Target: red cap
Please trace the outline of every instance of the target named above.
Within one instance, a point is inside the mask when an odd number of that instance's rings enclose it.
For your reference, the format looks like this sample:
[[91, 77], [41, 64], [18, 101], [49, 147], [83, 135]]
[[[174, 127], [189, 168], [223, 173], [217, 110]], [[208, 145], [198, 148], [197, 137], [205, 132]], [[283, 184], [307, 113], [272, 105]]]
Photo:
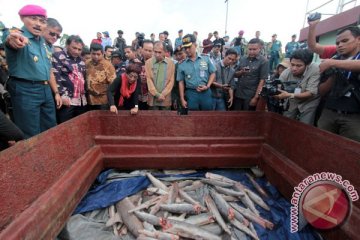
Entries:
[[237, 33], [242, 34], [244, 34], [244, 32], [245, 31], [241, 30]]
[[45, 9], [40, 6], [34, 5], [27, 5], [25, 6], [19, 10], [18, 14], [21, 16], [42, 16], [46, 18], [47, 18], [47, 14]]

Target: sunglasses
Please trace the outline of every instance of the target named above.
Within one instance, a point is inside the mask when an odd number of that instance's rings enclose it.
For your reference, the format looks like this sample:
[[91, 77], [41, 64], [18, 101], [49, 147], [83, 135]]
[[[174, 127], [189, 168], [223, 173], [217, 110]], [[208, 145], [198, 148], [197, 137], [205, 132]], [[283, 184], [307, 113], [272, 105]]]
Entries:
[[57, 39], [59, 39], [62, 37], [60, 35], [54, 32], [49, 32], [49, 35], [53, 37], [55, 37], [56, 35]]

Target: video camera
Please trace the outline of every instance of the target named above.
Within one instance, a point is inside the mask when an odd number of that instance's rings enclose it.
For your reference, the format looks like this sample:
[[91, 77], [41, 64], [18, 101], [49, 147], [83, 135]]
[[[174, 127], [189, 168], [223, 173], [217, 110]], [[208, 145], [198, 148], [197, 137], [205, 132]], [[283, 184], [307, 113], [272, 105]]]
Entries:
[[140, 33], [137, 38], [137, 48], [142, 47], [143, 46], [143, 42], [145, 38], [145, 34], [144, 33]]
[[267, 103], [267, 107], [269, 111], [274, 112], [281, 114], [288, 109], [289, 105], [288, 99], [277, 99], [272, 97], [281, 93], [279, 90], [283, 90], [290, 93], [294, 93], [295, 89], [298, 85], [298, 81], [296, 80], [282, 81], [279, 79], [267, 79], [259, 95], [265, 99]]

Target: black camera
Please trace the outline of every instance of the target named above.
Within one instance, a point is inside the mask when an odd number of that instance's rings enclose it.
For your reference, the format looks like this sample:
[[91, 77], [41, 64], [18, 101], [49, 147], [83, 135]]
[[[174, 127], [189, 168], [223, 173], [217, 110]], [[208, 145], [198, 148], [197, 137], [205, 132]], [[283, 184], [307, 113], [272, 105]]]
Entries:
[[145, 34], [144, 33], [140, 33], [137, 38], [137, 48], [142, 47], [143, 47], [143, 42], [145, 38]]
[[273, 79], [269, 80], [266, 80], [266, 81], [260, 93], [261, 96], [264, 97], [272, 96], [280, 94], [279, 88], [280, 89], [284, 88], [283, 87], [281, 80], [277, 79]]
[[307, 19], [308, 19], [308, 22], [310, 22], [321, 19], [321, 13], [317, 12], [310, 14], [309, 15]]
[[267, 79], [260, 93], [260, 96], [264, 98], [266, 100], [267, 106], [268, 111], [273, 112], [280, 114], [284, 114], [282, 113], [287, 110], [289, 106], [289, 102], [288, 99], [277, 99], [273, 97], [281, 93], [279, 90], [283, 90], [289, 92], [294, 92], [295, 87], [294, 89], [292, 86], [295, 81], [289, 81], [283, 82], [279, 79]]

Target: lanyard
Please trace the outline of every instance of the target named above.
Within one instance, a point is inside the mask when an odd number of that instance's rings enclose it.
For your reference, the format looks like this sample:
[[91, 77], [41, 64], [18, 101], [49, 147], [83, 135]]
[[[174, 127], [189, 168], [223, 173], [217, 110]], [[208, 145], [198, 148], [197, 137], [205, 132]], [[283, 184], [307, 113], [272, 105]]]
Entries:
[[[351, 76], [352, 72], [353, 71], [349, 71], [347, 75], [347, 79], [349, 80]], [[360, 52], [356, 55], [357, 56], [352, 59], [354, 60], [358, 60], [360, 57]]]

